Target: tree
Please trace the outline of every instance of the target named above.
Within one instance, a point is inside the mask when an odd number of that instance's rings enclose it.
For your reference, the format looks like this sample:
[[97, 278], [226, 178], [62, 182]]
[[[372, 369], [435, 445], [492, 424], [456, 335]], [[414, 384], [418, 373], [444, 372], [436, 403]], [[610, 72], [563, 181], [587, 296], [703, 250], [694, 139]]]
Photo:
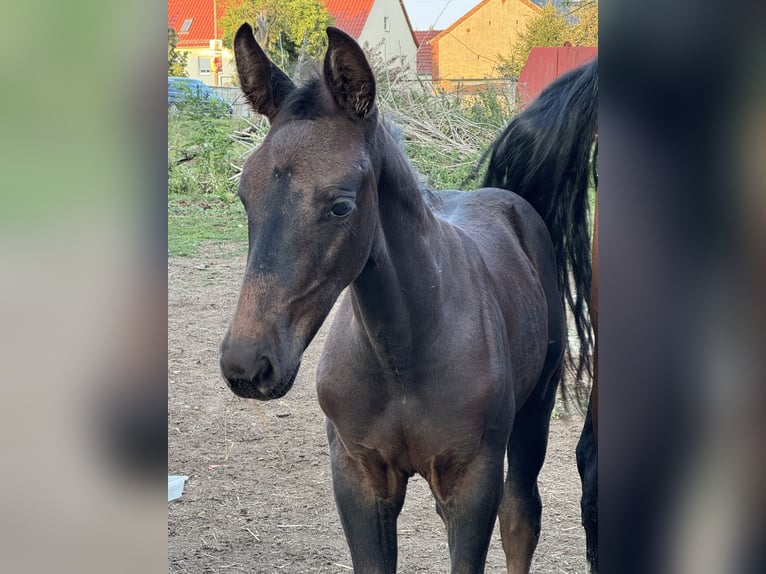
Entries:
[[598, 2], [594, 0], [588, 0], [577, 2], [564, 2], [560, 11], [549, 1], [539, 13], [528, 21], [525, 30], [521, 32], [508, 57], [500, 56], [498, 69], [502, 74], [518, 77], [522, 70], [533, 47], [544, 46], [562, 46], [567, 42], [577, 46], [591, 46], [598, 45]]
[[176, 33], [172, 28], [168, 27], [168, 76], [187, 76], [185, 69], [187, 62], [187, 58], [188, 52], [180, 52], [176, 49], [178, 41], [178, 37]]
[[299, 57], [305, 41], [305, 52], [311, 57], [318, 57], [323, 51], [326, 43], [325, 28], [332, 24], [332, 18], [319, 0], [229, 0], [219, 24], [224, 46], [231, 48], [235, 33], [242, 23], [249, 22], [257, 29], [256, 35], [259, 42], [275, 62], [282, 66], [295, 62]]
[[598, 1], [589, 1], [581, 3], [570, 11], [570, 15], [575, 17], [577, 21], [571, 29], [570, 41], [573, 45], [582, 46], [597, 46], [599, 29], [598, 22]]

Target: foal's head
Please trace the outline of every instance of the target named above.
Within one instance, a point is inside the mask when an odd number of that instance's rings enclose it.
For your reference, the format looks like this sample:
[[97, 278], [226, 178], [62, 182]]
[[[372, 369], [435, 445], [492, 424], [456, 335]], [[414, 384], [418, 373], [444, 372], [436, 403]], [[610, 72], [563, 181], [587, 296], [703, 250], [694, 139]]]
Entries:
[[220, 360], [221, 372], [232, 390], [240, 396], [265, 400], [281, 397], [292, 387], [302, 354], [343, 289], [361, 273], [370, 253], [377, 215], [374, 140], [377, 123], [374, 76], [360, 47], [339, 29], [328, 28], [329, 46], [325, 56], [322, 76], [298, 88], [262, 51], [249, 24], [242, 25], [235, 36], [234, 47], [241, 86], [254, 110], [268, 117], [270, 129], [262, 144], [244, 164], [238, 192], [248, 216], [249, 248], [247, 266], [236, 312], [222, 343]]

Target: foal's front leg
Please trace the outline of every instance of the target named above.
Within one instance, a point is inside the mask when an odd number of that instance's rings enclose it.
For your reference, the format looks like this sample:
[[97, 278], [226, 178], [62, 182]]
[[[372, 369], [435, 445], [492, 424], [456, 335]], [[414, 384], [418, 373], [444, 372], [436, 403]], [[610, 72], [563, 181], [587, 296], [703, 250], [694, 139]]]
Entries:
[[406, 488], [407, 478], [397, 474], [372, 457], [356, 458], [349, 454], [337, 436], [334, 426], [328, 421], [327, 426], [330, 447], [334, 495], [344, 531], [350, 550], [354, 572], [358, 574], [395, 574], [397, 564], [397, 518], [403, 506]]
[[485, 446], [470, 463], [459, 468], [448, 463], [440, 470], [438, 456], [434, 463], [434, 471], [429, 480], [433, 492], [437, 500], [437, 509], [447, 526], [452, 574], [480, 574], [484, 572], [487, 553], [503, 491], [503, 451], [493, 452]]

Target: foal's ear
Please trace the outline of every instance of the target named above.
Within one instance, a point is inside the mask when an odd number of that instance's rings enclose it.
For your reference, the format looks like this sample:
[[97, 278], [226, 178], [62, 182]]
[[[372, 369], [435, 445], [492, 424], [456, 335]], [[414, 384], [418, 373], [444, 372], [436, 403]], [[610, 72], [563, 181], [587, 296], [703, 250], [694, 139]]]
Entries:
[[368, 117], [373, 111], [375, 100], [375, 81], [373, 73], [361, 48], [349, 35], [337, 28], [328, 27], [327, 32], [329, 43], [324, 62], [324, 79], [338, 106], [351, 117], [363, 119]]
[[253, 108], [258, 113], [264, 115], [271, 121], [279, 110], [286, 97], [295, 87], [290, 78], [272, 62], [268, 58], [257, 42], [252, 28], [249, 23], [244, 23], [238, 30], [234, 39], [234, 49], [237, 68], [242, 90]]

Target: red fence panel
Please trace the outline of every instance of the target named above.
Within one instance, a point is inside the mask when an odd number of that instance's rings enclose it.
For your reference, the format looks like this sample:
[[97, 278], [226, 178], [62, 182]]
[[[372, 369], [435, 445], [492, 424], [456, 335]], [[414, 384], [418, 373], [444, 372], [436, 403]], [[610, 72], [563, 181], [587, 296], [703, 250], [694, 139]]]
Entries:
[[520, 75], [518, 85], [518, 93], [524, 107], [537, 97], [542, 90], [557, 77], [593, 59], [598, 53], [598, 47], [592, 46], [564, 46], [560, 47], [536, 47], [532, 49], [525, 65]]

